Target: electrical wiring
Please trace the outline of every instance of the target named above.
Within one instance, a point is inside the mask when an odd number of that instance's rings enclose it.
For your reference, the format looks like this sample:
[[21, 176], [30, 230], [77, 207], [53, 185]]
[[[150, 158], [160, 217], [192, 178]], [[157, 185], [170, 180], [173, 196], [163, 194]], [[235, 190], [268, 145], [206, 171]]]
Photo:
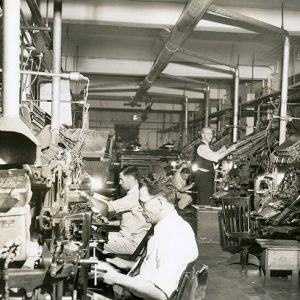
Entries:
[[[24, 87], [23, 88], [22, 92], [23, 91], [27, 89], [27, 88], [31, 87], [36, 80], [38, 76], [39, 75], [35, 75], [34, 79], [31, 81], [31, 83]], [[39, 56], [39, 61], [37, 69], [37, 72], [39, 72], [41, 67], [42, 57], [43, 56]], [[32, 63], [31, 70], [32, 72], [32, 67], [33, 65]]]

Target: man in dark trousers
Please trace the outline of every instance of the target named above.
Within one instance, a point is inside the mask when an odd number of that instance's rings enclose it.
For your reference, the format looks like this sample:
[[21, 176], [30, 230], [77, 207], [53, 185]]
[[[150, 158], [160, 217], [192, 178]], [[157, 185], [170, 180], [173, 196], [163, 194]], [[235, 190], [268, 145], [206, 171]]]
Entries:
[[197, 189], [197, 205], [211, 205], [210, 197], [214, 194], [214, 185], [215, 171], [214, 164], [217, 163], [226, 156], [233, 151], [236, 150], [236, 145], [232, 145], [227, 149], [224, 147], [218, 151], [212, 151], [209, 146], [209, 145], [213, 138], [213, 133], [212, 129], [208, 127], [204, 127], [201, 131], [201, 140], [198, 146], [192, 168], [195, 173]]

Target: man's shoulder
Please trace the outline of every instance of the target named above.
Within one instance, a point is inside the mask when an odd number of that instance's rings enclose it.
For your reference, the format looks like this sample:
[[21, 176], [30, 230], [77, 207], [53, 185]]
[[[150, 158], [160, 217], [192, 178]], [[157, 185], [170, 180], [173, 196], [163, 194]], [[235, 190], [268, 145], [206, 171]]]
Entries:
[[178, 234], [181, 233], [188, 233], [186, 234], [193, 233], [192, 226], [179, 215], [176, 213], [177, 214], [173, 214], [169, 219], [168, 222], [165, 223], [163, 227], [160, 228], [163, 229], [158, 231], [160, 231], [162, 235], [166, 236], [166, 238], [173, 238], [175, 235], [178, 240]]
[[205, 147], [209, 147], [209, 144], [208, 143], [204, 141], [200, 141], [200, 143], [198, 145], [198, 150], [200, 146], [200, 148]]

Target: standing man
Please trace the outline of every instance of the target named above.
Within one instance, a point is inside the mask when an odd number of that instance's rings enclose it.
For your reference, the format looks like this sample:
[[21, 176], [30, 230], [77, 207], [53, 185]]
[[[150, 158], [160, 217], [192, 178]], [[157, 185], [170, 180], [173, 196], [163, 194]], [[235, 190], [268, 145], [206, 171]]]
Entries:
[[213, 133], [212, 129], [208, 127], [204, 127], [201, 131], [201, 140], [197, 149], [196, 154], [192, 168], [195, 172], [196, 178], [196, 183], [198, 192], [197, 199], [197, 205], [211, 205], [210, 197], [214, 194], [214, 185], [215, 171], [214, 164], [217, 163], [226, 156], [233, 151], [236, 150], [236, 145], [232, 145], [227, 149], [224, 147], [218, 151], [212, 151], [209, 146], [213, 138]]
[[[174, 206], [175, 200], [175, 191], [173, 185], [169, 183], [168, 178], [164, 178], [159, 176], [146, 177], [140, 190], [140, 201], [143, 213], [148, 222], [155, 224], [153, 235], [148, 242], [145, 254], [142, 257], [131, 270], [128, 275], [124, 275], [107, 267], [107, 272], [101, 275], [107, 284], [118, 285], [134, 294], [125, 299], [135, 299], [133, 295], [146, 299], [169, 299], [177, 287], [181, 276], [189, 263], [193, 262], [198, 257], [198, 250], [194, 233], [190, 225], [179, 216]], [[132, 267], [132, 263], [119, 258], [107, 259], [107, 261], [120, 268]], [[99, 263], [99, 269], [105, 269], [105, 263]]]
[[[128, 190], [127, 194], [122, 198], [112, 201], [107, 201], [108, 209], [109, 212], [121, 213], [120, 232], [109, 232], [108, 237], [108, 241], [104, 244], [103, 253], [128, 254], [132, 254], [140, 243], [150, 227], [150, 224], [146, 222], [145, 218], [139, 208], [139, 188], [137, 176], [137, 168], [133, 166], [128, 166], [120, 172], [120, 184], [124, 190]], [[97, 201], [92, 202], [97, 209], [96, 205]]]

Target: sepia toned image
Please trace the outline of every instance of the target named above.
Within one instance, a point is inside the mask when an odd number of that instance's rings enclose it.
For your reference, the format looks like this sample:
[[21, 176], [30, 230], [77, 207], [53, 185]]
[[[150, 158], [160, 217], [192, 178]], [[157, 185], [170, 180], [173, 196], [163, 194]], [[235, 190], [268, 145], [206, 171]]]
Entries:
[[300, 60], [300, 0], [0, 0], [1, 43], [0, 68], [0, 299], [7, 300], [233, 300], [300, 300]]

